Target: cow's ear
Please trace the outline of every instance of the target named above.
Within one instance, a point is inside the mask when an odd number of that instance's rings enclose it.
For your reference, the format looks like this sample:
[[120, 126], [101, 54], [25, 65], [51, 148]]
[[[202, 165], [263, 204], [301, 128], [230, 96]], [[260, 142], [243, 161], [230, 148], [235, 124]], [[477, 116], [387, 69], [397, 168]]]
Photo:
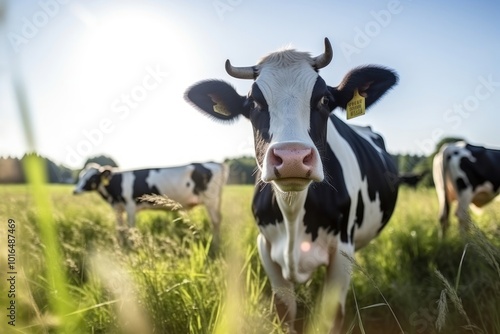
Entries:
[[198, 109], [204, 113], [219, 120], [226, 121], [230, 121], [236, 119], [240, 114], [248, 118], [248, 109], [244, 104], [246, 98], [239, 95], [231, 85], [223, 81], [217, 80], [209, 80], [197, 83], [186, 90], [185, 95], [185, 100], [192, 104]]
[[355, 90], [358, 90], [359, 95], [365, 97], [365, 107], [368, 108], [378, 100], [392, 87], [397, 83], [398, 79], [397, 74], [393, 71], [385, 68], [374, 66], [366, 66], [356, 68], [348, 72], [338, 87], [327, 87], [333, 95], [335, 100], [335, 107], [337, 106], [345, 109], [348, 102], [352, 100]]

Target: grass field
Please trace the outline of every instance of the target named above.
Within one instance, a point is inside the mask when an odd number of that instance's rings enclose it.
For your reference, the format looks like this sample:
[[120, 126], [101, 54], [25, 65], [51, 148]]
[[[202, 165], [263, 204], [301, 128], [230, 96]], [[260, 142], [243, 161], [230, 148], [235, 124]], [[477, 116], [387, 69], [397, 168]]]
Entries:
[[[274, 316], [269, 284], [260, 264], [255, 244], [257, 230], [249, 211], [253, 188], [249, 186], [227, 186], [224, 191], [223, 206], [222, 245], [218, 254], [210, 250], [211, 235], [209, 222], [203, 208], [196, 208], [187, 214], [150, 211], [139, 213], [136, 231], [130, 235], [130, 248], [120, 248], [115, 240], [114, 215], [110, 207], [96, 194], [72, 195], [72, 186], [48, 186], [45, 200], [34, 198], [26, 185], [0, 186], [0, 287], [0, 333], [282, 333], [278, 321]], [[357, 254], [351, 289], [348, 298], [345, 331], [356, 333], [401, 333], [443, 333], [500, 333], [500, 203], [496, 202], [485, 208], [483, 214], [473, 216], [478, 227], [465, 239], [461, 239], [454, 219], [446, 240], [438, 241], [437, 200], [433, 189], [414, 190], [402, 188], [394, 216], [379, 238]], [[314, 313], [317, 294], [322, 282], [320, 270], [312, 281], [297, 288], [300, 320], [310, 333], [316, 333], [315, 320], [307, 315]], [[8, 251], [15, 248], [15, 285], [8, 281]], [[15, 300], [15, 326], [9, 325], [9, 304]], [[15, 234], [15, 247], [8, 246], [8, 234]], [[8, 228], [9, 218], [15, 222], [15, 231]], [[50, 241], [50, 227], [54, 230], [55, 240]], [[8, 294], [14, 288], [15, 298]]]

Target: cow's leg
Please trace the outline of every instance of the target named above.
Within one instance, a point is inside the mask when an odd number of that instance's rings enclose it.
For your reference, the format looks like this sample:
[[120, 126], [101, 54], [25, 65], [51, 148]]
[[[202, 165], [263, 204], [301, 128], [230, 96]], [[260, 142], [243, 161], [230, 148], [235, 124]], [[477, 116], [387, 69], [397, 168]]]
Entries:
[[[130, 246], [129, 242], [130, 240], [130, 228], [135, 226], [135, 211], [136, 207], [135, 203], [130, 204], [129, 202], [124, 205], [120, 205], [120, 222], [118, 227], [117, 225], [117, 230], [118, 240], [121, 246], [126, 247]], [[123, 221], [123, 213], [126, 212], [127, 220], [127, 225]]]
[[135, 203], [136, 202], [130, 201], [126, 204], [126, 208], [125, 209], [127, 213], [127, 219], [128, 227], [130, 228], [135, 227], [135, 216], [137, 207]]
[[216, 250], [219, 246], [220, 240], [220, 226], [222, 218], [221, 211], [222, 193], [226, 178], [224, 170], [219, 173], [216, 173], [213, 180], [209, 183], [207, 191], [202, 194], [201, 199], [205, 205], [211, 221], [213, 229], [213, 241], [212, 243]]
[[438, 200], [439, 210], [439, 222], [441, 228], [438, 233], [440, 239], [443, 239], [449, 226], [449, 218], [450, 204], [453, 198], [454, 188], [455, 188], [448, 176], [448, 167], [445, 163], [446, 159], [442, 150], [435, 155], [433, 162], [433, 170], [432, 170], [435, 187]]
[[[341, 333], [345, 312], [345, 304], [351, 277], [352, 260], [354, 256], [354, 245], [343, 243], [339, 241], [336, 249], [330, 259], [326, 274], [321, 307], [322, 312], [324, 312], [325, 319], [320, 319], [323, 321], [327, 321], [331, 324], [331, 320], [333, 317], [333, 328], [331, 328], [330, 333]], [[332, 300], [329, 299], [335, 297], [337, 297], [337, 307], [332, 307]], [[328, 314], [328, 310], [334, 311], [332, 310], [335, 309], [335, 314]]]
[[114, 206], [114, 208], [116, 216], [117, 221], [116, 228], [117, 237], [119, 244], [123, 246], [125, 243], [126, 237], [125, 232], [126, 234], [127, 227], [125, 226], [124, 217], [125, 210], [123, 206], [124, 205], [119, 204]]
[[440, 209], [439, 220], [441, 228], [441, 232], [439, 236], [441, 239], [445, 236], [449, 226], [449, 217], [450, 203], [447, 199], [442, 203], [440, 203]]
[[466, 189], [460, 193], [458, 199], [458, 203], [456, 211], [456, 215], [458, 219], [460, 227], [460, 232], [463, 234], [467, 232], [470, 229], [471, 219], [469, 211], [469, 206], [473, 198], [472, 189]]
[[222, 217], [221, 214], [220, 205], [220, 201], [218, 200], [211, 200], [206, 203], [206, 208], [210, 218], [213, 230], [213, 242], [212, 242], [215, 247], [218, 248], [220, 240], [220, 225]]
[[296, 301], [293, 283], [283, 278], [280, 266], [271, 259], [270, 254], [270, 248], [268, 243], [262, 234], [259, 234], [257, 240], [258, 250], [263, 266], [271, 284], [274, 296], [274, 302], [279, 318], [285, 327], [288, 327], [289, 333], [296, 333], [294, 326], [294, 323], [296, 315]]

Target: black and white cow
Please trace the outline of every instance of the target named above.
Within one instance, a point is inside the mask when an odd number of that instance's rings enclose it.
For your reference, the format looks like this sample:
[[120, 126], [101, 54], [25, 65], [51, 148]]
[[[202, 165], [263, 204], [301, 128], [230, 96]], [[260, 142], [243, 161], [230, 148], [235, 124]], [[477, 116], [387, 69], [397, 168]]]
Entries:
[[452, 201], [457, 200], [457, 206], [456, 213], [462, 232], [468, 229], [470, 221], [469, 207], [471, 203], [480, 208], [492, 201], [500, 192], [500, 150], [476, 146], [461, 141], [443, 145], [435, 156], [433, 162], [433, 176], [439, 203], [439, 219], [441, 226], [441, 232], [444, 237], [449, 224], [449, 214]]
[[200, 204], [205, 205], [214, 228], [214, 242], [218, 243], [221, 216], [220, 212], [222, 189], [226, 183], [228, 175], [228, 167], [224, 164], [210, 162], [208, 163], [195, 163], [183, 166], [122, 171], [112, 168], [108, 166], [104, 167], [94, 163], [88, 164], [80, 173], [78, 182], [74, 190], [74, 195], [87, 191], [96, 191], [112, 206], [116, 213], [119, 231], [124, 228], [123, 215], [125, 211], [127, 215], [128, 228], [135, 226], [135, 215], [137, 211], [144, 209], [159, 209], [148, 202], [139, 200], [141, 196], [148, 194], [164, 195], [180, 204], [183, 208], [188, 209]]
[[317, 72], [328, 64], [334, 55], [329, 41], [325, 38], [325, 53], [313, 58], [309, 53], [289, 49], [269, 54], [253, 67], [234, 67], [226, 60], [226, 72], [235, 78], [255, 80], [247, 96], [240, 96], [230, 84], [217, 80], [202, 81], [186, 90], [186, 99], [203, 112], [217, 119], [230, 121], [241, 115], [251, 120], [254, 132], [255, 151], [260, 177], [255, 190], [252, 209], [260, 231], [257, 242], [262, 263], [271, 283], [279, 316], [293, 332], [296, 309], [294, 283], [305, 283], [319, 266], [327, 266], [325, 290], [329, 291], [332, 286], [339, 289], [339, 307], [336, 316], [332, 315], [333, 332], [340, 331], [345, 309], [345, 300], [350, 282], [350, 259], [356, 250], [368, 244], [383, 228], [393, 213], [397, 196], [397, 169], [386, 149], [382, 138], [368, 127], [351, 127], [330, 112], [338, 107], [345, 108], [356, 90], [365, 98], [366, 107], [370, 106], [397, 82], [397, 74], [387, 69], [375, 66], [360, 67], [349, 72], [338, 87], [329, 87]]

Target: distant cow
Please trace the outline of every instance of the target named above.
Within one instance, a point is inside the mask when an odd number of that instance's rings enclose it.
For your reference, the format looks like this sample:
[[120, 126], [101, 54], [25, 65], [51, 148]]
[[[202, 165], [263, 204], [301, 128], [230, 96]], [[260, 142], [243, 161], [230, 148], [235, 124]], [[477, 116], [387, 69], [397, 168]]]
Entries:
[[435, 156], [433, 162], [433, 176], [439, 203], [439, 219], [444, 236], [449, 225], [449, 215], [451, 202], [454, 200], [458, 201], [456, 212], [462, 231], [466, 231], [470, 223], [469, 206], [472, 202], [477, 207], [481, 207], [485, 205], [498, 195], [500, 186], [500, 150], [471, 145], [462, 141], [443, 145], [440, 150]]
[[[383, 138], [368, 127], [349, 126], [330, 111], [338, 107], [345, 108], [351, 100], [358, 106], [365, 102], [367, 109], [397, 82], [396, 74], [385, 68], [374, 66], [359, 67], [349, 72], [338, 87], [329, 87], [317, 72], [331, 61], [333, 53], [329, 40], [325, 38], [325, 52], [314, 58], [308, 53], [289, 49], [273, 53], [262, 59], [257, 65], [249, 67], [234, 67], [226, 60], [226, 72], [236, 78], [254, 80], [248, 95], [240, 96], [230, 84], [219, 80], [202, 81], [189, 88], [185, 98], [203, 112], [219, 120], [230, 121], [242, 115], [251, 121], [254, 130], [255, 154], [259, 171], [259, 181], [255, 189], [252, 209], [260, 231], [257, 242], [261, 260], [275, 294], [276, 308], [280, 317], [293, 332], [296, 309], [294, 284], [307, 282], [318, 267], [327, 265], [325, 291], [338, 288], [338, 310], [331, 318], [335, 333], [341, 331], [345, 308], [345, 299], [350, 283], [351, 258], [356, 250], [368, 244], [384, 227], [393, 213], [397, 196], [397, 170], [390, 155], [386, 152]], [[332, 295], [324, 293], [327, 300]]]
[[195, 163], [183, 166], [164, 168], [157, 168], [123, 171], [119, 171], [108, 166], [104, 167], [94, 163], [88, 164], [81, 172], [75, 189], [74, 194], [95, 190], [111, 205], [116, 212], [119, 230], [124, 228], [123, 213], [126, 212], [127, 216], [128, 227], [133, 227], [135, 223], [135, 215], [137, 211], [144, 209], [159, 209], [148, 202], [138, 200], [142, 196], [148, 194], [164, 195], [180, 204], [184, 208], [189, 209], [200, 204], [205, 204], [213, 226], [214, 232], [214, 241], [217, 242], [219, 235], [219, 229], [221, 218], [220, 210], [222, 189], [226, 182], [228, 174], [228, 168], [223, 164], [209, 162], [211, 163]]

